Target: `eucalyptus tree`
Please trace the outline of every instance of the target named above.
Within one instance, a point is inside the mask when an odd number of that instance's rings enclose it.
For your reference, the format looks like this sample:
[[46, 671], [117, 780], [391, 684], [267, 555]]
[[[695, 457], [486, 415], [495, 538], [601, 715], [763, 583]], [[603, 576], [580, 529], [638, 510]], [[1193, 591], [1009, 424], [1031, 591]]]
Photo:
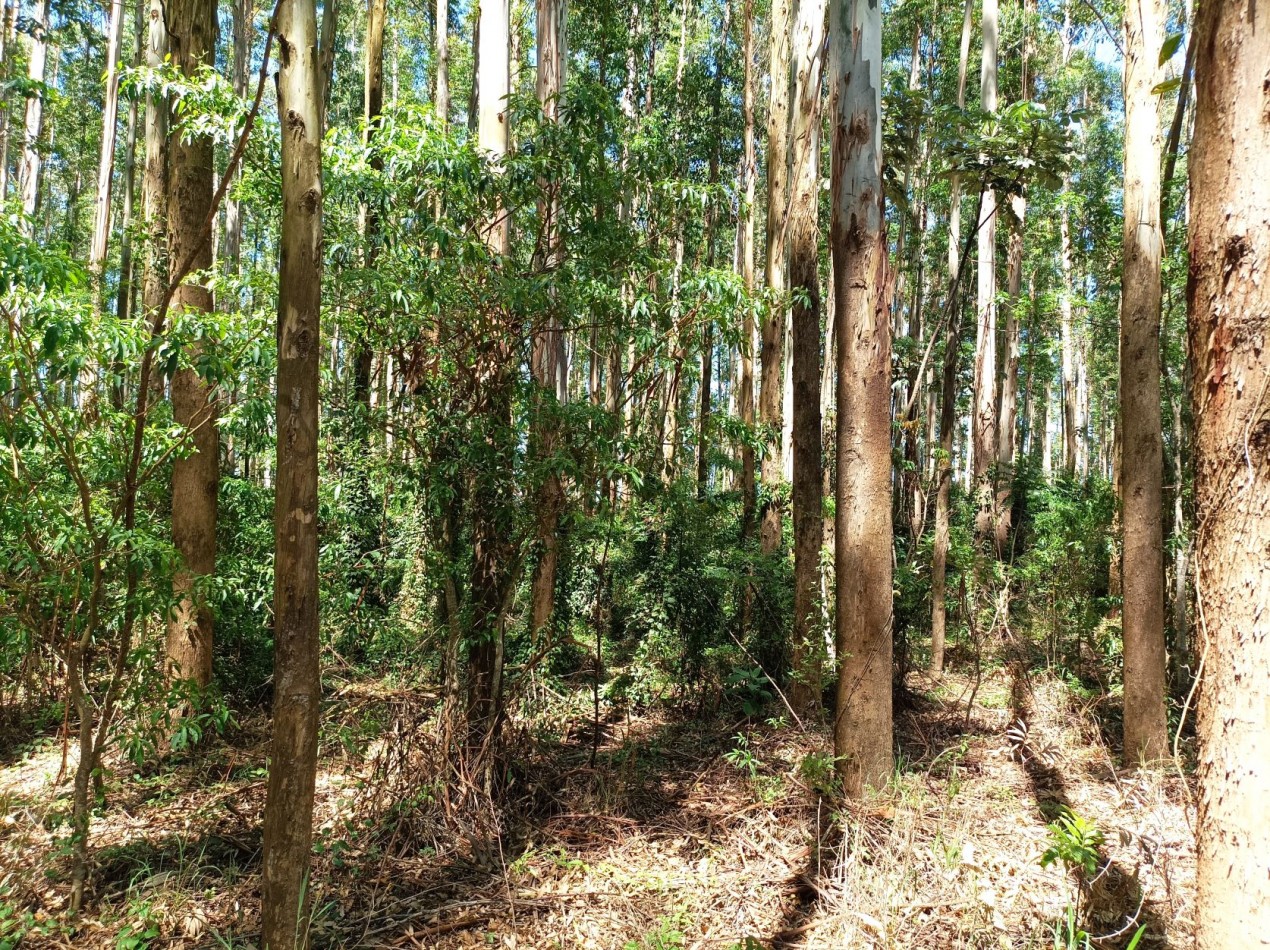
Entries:
[[[946, 579], [950, 539], [952, 468], [955, 429], [960, 335], [960, 307], [953, 307], [942, 372], [939, 438], [939, 450], [935, 464], [936, 504], [931, 566], [931, 647], [930, 670], [936, 675], [942, 673], [944, 664], [947, 615]], [[948, 273], [951, 279], [961, 271], [961, 175], [955, 171], [951, 174], [948, 237]], [[960, 38], [957, 80], [957, 109], [964, 110], [972, 22], [973, 0], [965, 0]]]
[[1189, 310], [1189, 343], [1194, 366], [1191, 399], [1195, 418], [1196, 600], [1207, 643], [1198, 727], [1200, 740], [1197, 850], [1196, 944], [1202, 950], [1250, 946], [1270, 929], [1270, 827], [1261, 804], [1270, 798], [1270, 770], [1265, 769], [1270, 722], [1270, 618], [1264, 609], [1270, 594], [1270, 432], [1267, 412], [1270, 375], [1264, 344], [1270, 329], [1270, 181], [1263, 162], [1270, 149], [1270, 125], [1265, 110], [1265, 68], [1270, 59], [1270, 35], [1251, 0], [1199, 4], [1195, 27], [1195, 127], [1189, 160], [1191, 192]]
[[[553, 309], [542, 322], [546, 325], [533, 342], [532, 371], [539, 390], [536, 394], [540, 419], [534, 432], [540, 457], [550, 459], [557, 450], [558, 441], [548, 408], [552, 400], [567, 401], [568, 362], [565, 333], [559, 313]], [[549, 471], [544, 477], [539, 496], [537, 529], [540, 552], [532, 584], [530, 631], [537, 636], [544, 633], [550, 621], [556, 593], [556, 576], [559, 559], [559, 520], [565, 501], [564, 486], [559, 472]], [[538, 0], [536, 15], [537, 70], [536, 95], [545, 123], [559, 124], [560, 100], [565, 87], [567, 58], [567, 5], [565, 0]], [[548, 273], [559, 268], [562, 256], [561, 207], [556, 182], [541, 181], [543, 194], [537, 205], [543, 228], [542, 251], [537, 262]]]
[[[507, 482], [497, 471], [478, 471], [474, 476], [472, 532], [474, 553], [469, 584], [472, 614], [468, 653], [467, 710], [470, 749], [488, 750], [499, 722], [502, 683], [506, 585], [510, 582], [510, 557], [506, 532]], [[508, 154], [510, 121], [507, 98], [510, 90], [510, 0], [483, 0], [480, 6], [477, 94], [477, 146], [495, 171]], [[481, 318], [488, 326], [481, 361], [479, 384], [482, 390], [484, 441], [493, 453], [510, 449], [512, 365], [499, 302], [493, 302]], [[496, 201], [479, 225], [492, 265], [506, 259], [511, 252], [511, 211]]]
[[99, 276], [105, 261], [111, 221], [111, 206], [119, 98], [119, 65], [122, 54], [124, 30], [123, 25], [125, 6], [123, 0], [112, 0], [108, 20], [105, 92], [100, 150], [94, 206], [94, 220], [89, 259], [90, 269]]
[[280, 52], [277, 83], [281, 133], [282, 216], [279, 259], [276, 483], [275, 494], [274, 703], [263, 843], [262, 925], [264, 950], [303, 950], [308, 947], [312, 886], [309, 878], [321, 687], [319, 660], [318, 568], [318, 458], [320, 326], [323, 231], [322, 153], [322, 106], [315, 0], [281, 0], [277, 10], [277, 33]]
[[44, 86], [48, 52], [49, 12], [49, 0], [36, 0], [32, 13], [29, 34], [28, 65], [28, 78], [32, 91], [25, 99], [23, 150], [19, 178], [19, 186], [23, 212], [28, 222], [35, 215], [39, 198], [42, 157], [40, 151], [44, 120], [45, 92]]
[[882, 6], [869, 0], [831, 0], [829, 15], [829, 68], [832, 208], [830, 246], [833, 257], [837, 355], [836, 638], [839, 667], [833, 737], [837, 766], [847, 797], [860, 798], [868, 787], [881, 787], [893, 769], [892, 702], [892, 530], [890, 409], [891, 363], [890, 326], [887, 310], [880, 303], [885, 264], [882, 167]]
[[[978, 280], [974, 391], [972, 415], [972, 442], [973, 476], [977, 507], [976, 534], [982, 538], [990, 534], [994, 526], [993, 511], [995, 498], [992, 480], [997, 457], [997, 351], [996, 328], [997, 319], [996, 233], [997, 197], [995, 189], [989, 187], [983, 191], [978, 224]], [[982, 13], [981, 108], [991, 116], [997, 111], [998, 85], [998, 0], [983, 0]]]
[[767, 303], [761, 328], [761, 372], [759, 402], [759, 421], [765, 441], [761, 465], [761, 478], [764, 489], [761, 510], [760, 542], [764, 554], [774, 554], [780, 546], [782, 531], [782, 506], [779, 501], [779, 489], [784, 469], [781, 450], [785, 348], [786, 233], [789, 204], [789, 139], [792, 6], [791, 0], [772, 0], [770, 23], [769, 72], [770, 87], [767, 122], [766, 175], [767, 188], [765, 280]]
[[[211, 683], [214, 618], [205, 587], [215, 570], [219, 466], [218, 404], [213, 388], [196, 365], [206, 346], [196, 328], [192, 350], [171, 378], [172, 419], [185, 430], [190, 448], [175, 459], [172, 471], [172, 530], [174, 545], [184, 564], [173, 579], [175, 605], [167, 622], [166, 671], [171, 682], [188, 682], [201, 691]], [[206, 226], [212, 213], [214, 148], [211, 136], [177, 121], [168, 131], [168, 259], [186, 264], [195, 275], [169, 292], [174, 319], [194, 321], [213, 310], [212, 292], [199, 275], [212, 265], [212, 244]], [[217, 34], [217, 0], [170, 0], [164, 7], [172, 65], [187, 79], [201, 81], [200, 70], [214, 63]]]
[[793, 447], [794, 610], [791, 651], [794, 681], [791, 687], [791, 702], [801, 710], [818, 706], [821, 682], [817, 628], [820, 554], [823, 541], [822, 457], [820, 395], [820, 305], [818, 200], [820, 177], [820, 134], [824, 52], [826, 0], [801, 0], [795, 24], [791, 73], [793, 92], [790, 137], [790, 185], [787, 242], [792, 309]]
[[1124, 30], [1124, 83], [1125, 95], [1123, 251], [1119, 370], [1121, 497], [1123, 528], [1124, 753], [1127, 763], [1158, 760], [1167, 754], [1166, 681], [1163, 550], [1163, 467], [1160, 350], [1162, 228], [1161, 223], [1161, 144], [1158, 85], [1166, 15], [1163, 0], [1139, 0], [1126, 6]]

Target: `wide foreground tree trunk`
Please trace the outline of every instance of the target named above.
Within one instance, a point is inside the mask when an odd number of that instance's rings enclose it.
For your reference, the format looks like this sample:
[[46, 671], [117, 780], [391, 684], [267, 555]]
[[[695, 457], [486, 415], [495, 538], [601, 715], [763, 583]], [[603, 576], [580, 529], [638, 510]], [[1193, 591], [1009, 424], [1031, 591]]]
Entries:
[[794, 612], [791, 642], [793, 677], [789, 696], [797, 711], [816, 709], [822, 685], [819, 638], [819, 565], [823, 540], [822, 457], [820, 394], [820, 311], [818, 195], [819, 191], [819, 150], [826, 0], [801, 0], [794, 36], [794, 93], [791, 136], [791, 186], [788, 237], [790, 287], [794, 297], [792, 308], [793, 447]]
[[1266, 109], [1266, 72], [1270, 57], [1270, 21], [1252, 0], [1200, 4], [1195, 23], [1195, 128], [1190, 160], [1191, 200], [1189, 310], [1189, 342], [1195, 365], [1191, 397], [1195, 417], [1196, 593], [1198, 624], [1207, 645], [1199, 717], [1201, 791], [1197, 827], [1196, 947], [1207, 950], [1260, 946], [1270, 929], [1270, 826], [1264, 811], [1270, 796], [1270, 550], [1270, 362], [1265, 351], [1270, 333], [1270, 181], [1264, 159], [1270, 152], [1270, 113]]
[[[192, 368], [181, 368], [171, 381], [171, 400], [174, 421], [185, 429], [193, 451], [174, 460], [172, 476], [172, 534], [182, 563], [172, 582], [177, 603], [167, 623], [166, 670], [169, 681], [188, 681], [202, 690], [210, 683], [213, 652], [213, 616], [202, 587], [215, 570], [219, 448], [215, 401], [210, 385]], [[168, 260], [177, 268], [192, 260], [194, 273], [207, 270], [212, 264], [211, 239], [205, 231], [213, 196], [213, 142], [210, 136], [192, 134], [179, 123], [169, 130]], [[194, 76], [203, 65], [214, 62], [217, 34], [216, 0], [173, 0], [166, 7], [171, 62], [186, 76]], [[210, 313], [214, 305], [209, 287], [187, 279], [172, 295], [171, 310]]]
[[831, 250], [834, 262], [838, 350], [836, 565], [836, 644], [840, 661], [833, 743], [846, 796], [855, 798], [887, 781], [893, 767], [892, 706], [892, 534], [890, 424], [890, 329], [888, 315], [880, 297], [885, 264], [881, 138], [882, 21], [880, 4], [869, 0], [832, 0], [830, 11], [830, 79], [832, 146], [832, 197]]
[[267, 950], [291, 950], [308, 946], [312, 820], [321, 689], [318, 634], [317, 458], [322, 246], [321, 112], [315, 0], [282, 0], [278, 9], [279, 68], [277, 86], [282, 125], [281, 168], [283, 207], [280, 251], [277, 396], [277, 459], [275, 512], [275, 658], [273, 732], [264, 823], [263, 880], [263, 947]]
[[1167, 668], [1165, 645], [1162, 501], [1163, 458], [1160, 383], [1161, 254], [1159, 96], [1152, 91], [1157, 81], [1160, 48], [1164, 42], [1166, 11], [1162, 0], [1138, 0], [1126, 6], [1124, 83], [1125, 105], [1123, 260], [1120, 349], [1120, 469], [1123, 539], [1124, 761], [1129, 764], [1160, 759], [1167, 754], [1166, 682]]

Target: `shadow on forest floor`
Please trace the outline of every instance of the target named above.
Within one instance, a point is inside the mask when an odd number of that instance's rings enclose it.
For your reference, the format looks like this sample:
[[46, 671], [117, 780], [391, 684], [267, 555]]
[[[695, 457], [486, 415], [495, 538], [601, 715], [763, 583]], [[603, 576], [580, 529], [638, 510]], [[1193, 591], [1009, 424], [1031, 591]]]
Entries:
[[[1055, 729], [1055, 723], [1040, 721], [1053, 718], [1052, 710], [1040, 709], [1026, 661], [1015, 656], [1009, 664], [1011, 709], [1015, 721], [1010, 736], [1013, 753], [1023, 767], [1037, 811], [1045, 822], [1054, 822], [1063, 814], [1082, 815], [1083, 805], [1075, 800], [1069, 787], [1069, 765], [1053, 744], [1038, 736], [1038, 730]], [[1169, 928], [1146, 897], [1140, 878], [1140, 868], [1129, 869], [1123, 861], [1108, 857], [1101, 847], [1099, 871], [1091, 881], [1077, 883], [1080, 890], [1080, 917], [1075, 923], [1089, 933], [1091, 942], [1100, 947], [1118, 948], [1128, 946], [1140, 928], [1146, 928], [1142, 939], [1156, 946], [1172, 946], [1167, 937]], [[1120, 778], [1108, 753], [1106, 766], [1096, 770], [1096, 781], [1116, 787], [1116, 793], [1123, 793]], [[1134, 843], [1121, 831], [1121, 845]], [[1102, 734], [1106, 725], [1100, 721], [1095, 725]], [[1149, 852], [1140, 851], [1139, 856], [1150, 857]]]
[[[648, 950], [678, 947], [774, 948], [995, 947], [1006, 934], [1020, 947], [1050, 946], [1049, 931], [1073, 893], [1069, 878], [1037, 864], [1055, 808], [1065, 804], [1110, 829], [1131, 824], [1143, 810], [1163, 817], [1148, 830], [1177, 887], [1161, 897], [1159, 875], [1137, 878], [1134, 849], [1108, 841], [1106, 871], [1090, 891], [1086, 928], [1095, 934], [1113, 931], [1140, 906], [1151, 935], [1185, 947], [1190, 858], [1177, 788], [1161, 781], [1147, 806], [1128, 800], [1131, 782], [1088, 754], [1072, 763], [1013, 755], [1006, 733], [1012, 718], [1030, 719], [1041, 733], [1064, 729], [1050, 697], [1062, 684], [1032, 684], [992, 671], [969, 712], [970, 679], [915, 680], [895, 723], [900, 764], [892, 787], [845, 813], [817, 793], [809, 763], [827, 761], [828, 739], [825, 729], [794, 730], [781, 723], [665, 706], [636, 715], [609, 709], [598, 726], [586, 715], [555, 720], [554, 733], [531, 736], [525, 723], [507, 734], [515, 766], [505, 773], [504, 808], [487, 816], [446, 812], [421, 761], [436, 756], [436, 740], [427, 736], [430, 699], [372, 690], [332, 701], [331, 735], [357, 722], [374, 723], [363, 748], [324, 738], [317, 793], [312, 931], [315, 947], [592, 947]], [[61, 929], [29, 936], [24, 947], [114, 947], [143, 918], [170, 947], [192, 949], [219, 941], [250, 946], [256, 935], [265, 730], [245, 727], [232, 744], [222, 742], [198, 759], [136, 774], [116, 763], [93, 832], [92, 913], [73, 934]], [[0, 865], [15, 867], [0, 901], [55, 921], [65, 901], [65, 826], [57, 807], [19, 809], [10, 783], [42, 781], [50, 801], [58, 749], [47, 748], [21, 768], [0, 766], [0, 804], [11, 821], [0, 825]], [[398, 757], [400, 782], [382, 783], [374, 763], [407, 746], [413, 729], [421, 730], [412, 756]]]

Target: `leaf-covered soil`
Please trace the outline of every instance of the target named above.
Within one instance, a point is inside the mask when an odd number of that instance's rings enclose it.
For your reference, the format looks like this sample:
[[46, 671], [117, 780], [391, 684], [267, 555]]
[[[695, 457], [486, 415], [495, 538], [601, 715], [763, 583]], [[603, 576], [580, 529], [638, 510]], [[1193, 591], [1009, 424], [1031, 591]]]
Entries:
[[[348, 683], [331, 699], [318, 781], [312, 929], [314, 947], [696, 948], [1019, 948], [1083, 946], [1071, 931], [1085, 930], [1097, 947], [1124, 947], [1143, 926], [1140, 948], [1191, 946], [1194, 795], [1177, 767], [1125, 772], [1104, 740], [1105, 724], [1061, 682], [1040, 676], [1022, 683], [1001, 669], [975, 685], [961, 677], [913, 678], [899, 721], [901, 763], [892, 786], [845, 813], [820, 792], [829, 778], [826, 728], [792, 728], [774, 708], [766, 722], [692, 708], [610, 715], [597, 734], [584, 700], [544, 696], [541, 713], [509, 734], [522, 755], [502, 794], [503, 812], [450, 807], [433, 792], [428, 720], [436, 697]], [[88, 909], [73, 926], [66, 923], [68, 781], [57, 776], [75, 757], [55, 733], [0, 746], [0, 947], [87, 947], [248, 947], [255, 946], [267, 723], [256, 719], [189, 759], [139, 771], [112, 761], [104, 809], [94, 819]], [[1095, 874], [1082, 882], [1058, 862], [1041, 867], [1053, 840], [1047, 826], [1066, 807], [1102, 832]]]

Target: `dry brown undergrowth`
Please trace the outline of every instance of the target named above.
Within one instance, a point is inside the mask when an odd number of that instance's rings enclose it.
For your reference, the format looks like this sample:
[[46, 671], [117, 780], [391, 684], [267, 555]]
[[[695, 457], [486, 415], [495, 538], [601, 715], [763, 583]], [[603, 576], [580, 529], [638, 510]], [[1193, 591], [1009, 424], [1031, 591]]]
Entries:
[[[605, 723], [594, 767], [590, 763], [592, 732], [580, 710], [555, 746], [538, 745], [508, 793], [522, 817], [482, 823], [449, 815], [424, 796], [410, 807], [357, 787], [368, 776], [382, 789], [387, 751], [410, 770], [409, 737], [397, 731], [362, 755], [349, 755], [335, 739], [326, 742], [318, 790], [319, 854], [315, 866], [316, 947], [777, 947], [1050, 948], [1076, 887], [1061, 868], [1038, 866], [1048, 842], [1047, 821], [1061, 804], [1097, 822], [1106, 835], [1103, 870], [1085, 896], [1086, 926], [1107, 947], [1122, 946], [1140, 923], [1148, 927], [1142, 947], [1189, 947], [1194, 864], [1187, 791], [1175, 769], [1123, 774], [1101, 741], [1098, 726], [1061, 684], [1046, 678], [1018, 686], [1000, 672], [984, 681], [967, 716], [968, 683], [950, 675], [938, 684], [913, 680], [919, 698], [899, 722], [903, 764], [893, 785], [843, 819], [810, 788], [825, 753], [825, 735], [771, 724], [653, 714]], [[259, 722], [193, 762], [148, 778], [120, 777], [108, 785], [110, 808], [95, 821], [92, 908], [75, 934], [55, 926], [67, 895], [61, 846], [65, 787], [53, 788], [62, 750], [52, 739], [17, 761], [0, 761], [0, 904], [37, 925], [22, 947], [248, 947], [255, 932], [264, 732]], [[409, 723], [422, 698], [350, 689], [335, 702], [334, 717], [357, 742], [357, 721]], [[379, 812], [399, 806], [387, 822], [363, 824], [368, 801]], [[1027, 718], [1026, 739], [1012, 725], [1020, 714]]]

